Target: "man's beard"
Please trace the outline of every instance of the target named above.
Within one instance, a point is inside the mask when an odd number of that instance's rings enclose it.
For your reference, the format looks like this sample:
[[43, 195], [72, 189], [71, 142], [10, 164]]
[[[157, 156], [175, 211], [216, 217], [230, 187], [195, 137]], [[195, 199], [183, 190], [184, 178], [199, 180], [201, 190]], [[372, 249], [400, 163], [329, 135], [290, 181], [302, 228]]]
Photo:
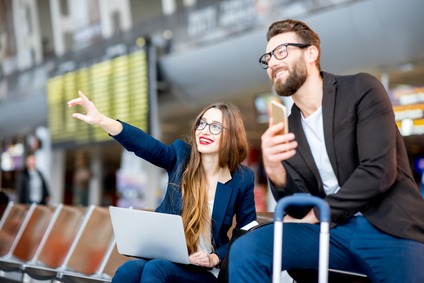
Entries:
[[292, 67], [288, 69], [289, 75], [285, 81], [275, 81], [275, 79], [272, 80], [274, 89], [279, 96], [288, 97], [292, 95], [297, 92], [300, 87], [304, 84], [307, 78], [307, 73], [305, 64], [300, 64], [305, 62], [304, 61], [298, 60]]

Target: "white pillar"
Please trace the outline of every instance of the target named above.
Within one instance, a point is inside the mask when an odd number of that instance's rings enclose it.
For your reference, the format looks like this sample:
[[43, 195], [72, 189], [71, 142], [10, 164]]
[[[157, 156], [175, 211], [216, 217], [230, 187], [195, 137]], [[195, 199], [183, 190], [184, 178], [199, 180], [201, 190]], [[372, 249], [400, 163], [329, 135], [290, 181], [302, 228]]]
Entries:
[[42, 62], [42, 57], [41, 36], [38, 18], [37, 5], [35, 0], [16, 0], [12, 1], [13, 9], [13, 17], [16, 39], [18, 67], [21, 70], [25, 69]]
[[183, 0], [183, 4], [185, 7], [189, 7], [194, 5], [195, 3], [196, 5], [196, 0]]
[[69, 31], [65, 28], [69, 18], [61, 13], [61, 9], [59, 0], [50, 0], [50, 6], [52, 25], [53, 36], [54, 44], [54, 48], [56, 56], [61, 56], [65, 53], [66, 49], [65, 48], [65, 44], [63, 36], [64, 32]]
[[51, 139], [49, 130], [45, 127], [41, 126], [36, 128], [35, 135], [39, 140], [41, 144], [41, 148], [36, 151], [35, 154], [37, 162], [37, 168], [41, 171], [47, 182], [50, 189], [51, 177], [51, 170], [52, 152]]
[[102, 184], [103, 176], [102, 157], [101, 152], [98, 146], [95, 146], [90, 152], [90, 169], [92, 176], [90, 180], [89, 189], [89, 197], [88, 204], [101, 205], [102, 203], [102, 195], [103, 191]]
[[[162, 0], [162, 10], [164, 15], [170, 15], [174, 13], [177, 9], [176, 4], [176, 0]], [[182, 2], [184, 7], [190, 7], [194, 5], [198, 1], [194, 0], [183, 0], [183, 2]]]
[[389, 89], [389, 74], [387, 72], [383, 72], [381, 75], [381, 82], [385, 88], [387, 92]]
[[148, 162], [143, 160], [142, 166], [144, 171], [148, 176], [147, 183], [145, 191], [145, 195], [146, 209], [156, 209], [159, 204], [158, 201], [158, 194], [162, 189], [161, 176], [166, 173], [166, 171]]
[[164, 15], [169, 15], [173, 14], [176, 10], [176, 4], [175, 0], [162, 0], [162, 10]]
[[110, 38], [113, 34], [113, 26], [114, 22], [113, 21], [114, 17], [113, 15], [117, 13], [119, 16], [120, 23], [120, 28], [124, 31], [129, 30], [132, 26], [131, 11], [130, 4], [128, 0], [122, 0], [118, 1], [112, 0], [103, 0], [99, 2], [100, 15], [101, 19], [102, 33], [104, 38]]
[[63, 203], [64, 199], [64, 191], [65, 187], [64, 183], [65, 177], [65, 154], [64, 150], [60, 149], [55, 149], [57, 150], [52, 150], [51, 159], [51, 163], [55, 166], [51, 166], [50, 177], [50, 184], [49, 188], [50, 196], [50, 204]]
[[[50, 6], [55, 50], [55, 54], [59, 56], [63, 55], [67, 49], [64, 36], [67, 33], [72, 33], [88, 25], [89, 17], [87, 8], [83, 5], [87, 3], [82, 0], [65, 1], [70, 14], [66, 15], [61, 13], [61, 4], [60, 0], [50, 0]], [[100, 20], [103, 38], [107, 38], [113, 35], [114, 16], [117, 12], [119, 15], [119, 22], [120, 28], [124, 31], [129, 30], [132, 26], [131, 9], [129, 0], [122, 0], [118, 1], [112, 0], [98, 0]]]

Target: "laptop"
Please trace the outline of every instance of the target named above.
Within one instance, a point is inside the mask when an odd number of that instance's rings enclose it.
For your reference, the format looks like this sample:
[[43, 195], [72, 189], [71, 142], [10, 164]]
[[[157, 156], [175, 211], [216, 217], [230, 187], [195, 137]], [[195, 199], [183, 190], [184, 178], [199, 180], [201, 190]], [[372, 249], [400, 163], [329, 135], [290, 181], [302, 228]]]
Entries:
[[182, 219], [180, 215], [169, 214], [125, 208], [110, 206], [109, 209], [118, 252], [123, 255], [134, 257], [150, 259], [162, 259], [181, 264], [190, 264], [186, 241], [185, 238]]

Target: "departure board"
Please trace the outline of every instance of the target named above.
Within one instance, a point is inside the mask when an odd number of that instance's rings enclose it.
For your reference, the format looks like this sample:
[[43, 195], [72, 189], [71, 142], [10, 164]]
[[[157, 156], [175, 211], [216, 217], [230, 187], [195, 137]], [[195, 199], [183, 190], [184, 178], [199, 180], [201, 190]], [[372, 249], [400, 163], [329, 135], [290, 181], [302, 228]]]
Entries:
[[106, 141], [111, 139], [105, 131], [99, 127], [86, 124], [82, 121], [72, 117], [72, 113], [77, 112], [85, 114], [85, 110], [80, 106], [68, 107], [67, 102], [72, 99], [77, 97], [80, 89], [95, 105], [100, 112], [113, 119], [119, 119], [148, 132], [149, 120], [149, 101], [148, 58], [146, 43], [143, 38], [134, 39], [134, 44], [119, 43], [88, 51], [65, 58], [56, 64], [54, 70], [50, 73], [47, 86], [48, 106], [48, 119], [53, 145], [66, 144], [82, 144]]

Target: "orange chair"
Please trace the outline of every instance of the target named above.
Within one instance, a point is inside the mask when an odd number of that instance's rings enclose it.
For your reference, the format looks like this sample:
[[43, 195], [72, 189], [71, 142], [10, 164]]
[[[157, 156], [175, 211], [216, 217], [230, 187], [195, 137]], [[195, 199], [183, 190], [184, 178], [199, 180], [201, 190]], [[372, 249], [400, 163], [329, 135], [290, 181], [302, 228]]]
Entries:
[[[0, 206], [0, 217], [1, 219], [3, 215], [6, 209], [7, 209], [8, 203], [1, 203]], [[0, 188], [0, 192], [1, 194], [1, 190]]]
[[[72, 243], [68, 249], [69, 241], [64, 246], [69, 250], [63, 260], [63, 253], [56, 254], [58, 248], [57, 243], [58, 243], [56, 230], [60, 230], [59, 224], [54, 225], [37, 253], [38, 258], [36, 258], [32, 261], [24, 264], [21, 268], [25, 272], [31, 277], [38, 280], [57, 280], [67, 282], [89, 282], [94, 281], [107, 282], [111, 282], [111, 277], [103, 273], [103, 270], [115, 245], [110, 217], [108, 208], [91, 205], [88, 207]], [[79, 221], [73, 220], [74, 224]], [[74, 235], [75, 231], [69, 233]], [[63, 245], [62, 241], [59, 245]], [[68, 239], [72, 238], [70, 235]], [[62, 263], [59, 267], [60, 261]]]
[[37, 249], [38, 248], [50, 222], [54, 211], [53, 207], [42, 205], [37, 205], [33, 204], [30, 207], [26, 217], [21, 226], [13, 242], [7, 255], [0, 259], [0, 269], [7, 271], [14, 271], [21, 270], [21, 267], [24, 262], [29, 261], [33, 259]]
[[137, 259], [134, 257], [124, 256], [118, 252], [116, 244], [115, 244], [111, 254], [106, 263], [103, 273], [111, 278], [113, 277], [117, 269], [126, 262], [133, 259]]
[[83, 221], [87, 211], [87, 207], [75, 206], [71, 206], [59, 204], [46, 233], [46, 237], [42, 240], [34, 258], [31, 262], [24, 264], [22, 269], [31, 277], [35, 279], [42, 280], [52, 279], [56, 278], [58, 272], [57, 268], [61, 267], [64, 263], [65, 259], [69, 252]]
[[114, 240], [113, 231], [108, 208], [102, 207], [90, 206], [87, 217], [84, 220], [81, 228], [77, 235], [75, 240], [61, 268], [58, 269], [57, 279], [67, 282], [81, 282], [90, 281], [111, 282], [111, 277], [103, 273], [104, 268], [113, 250], [115, 244]]
[[13, 252], [13, 256], [22, 261], [29, 261], [33, 259], [35, 255], [37, 249], [43, 237], [52, 218], [54, 211], [55, 207], [40, 205], [36, 205], [34, 210], [28, 222], [21, 235]]
[[9, 202], [4, 212], [0, 222], [0, 256], [4, 257], [4, 256], [8, 255], [11, 248], [21, 227], [24, 222], [27, 215], [29, 209], [29, 205], [17, 204], [13, 202]]

